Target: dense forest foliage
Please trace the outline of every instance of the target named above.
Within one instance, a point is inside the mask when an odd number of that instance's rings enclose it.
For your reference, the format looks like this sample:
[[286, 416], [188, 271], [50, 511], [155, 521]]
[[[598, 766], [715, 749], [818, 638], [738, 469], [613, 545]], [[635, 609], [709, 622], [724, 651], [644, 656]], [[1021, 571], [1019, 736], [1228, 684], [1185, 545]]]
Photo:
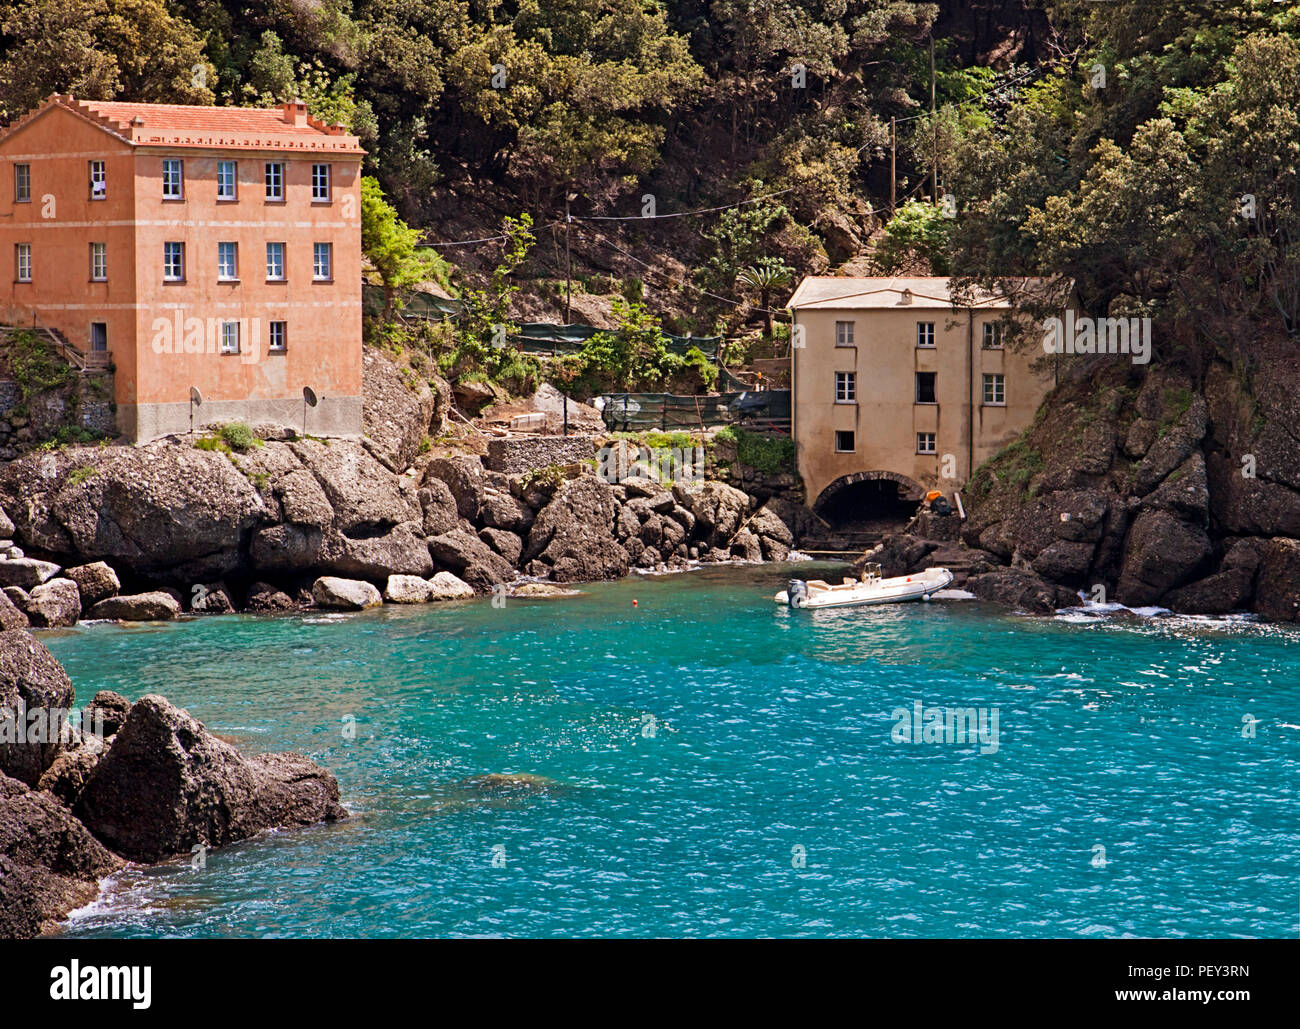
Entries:
[[[625, 337], [645, 335], [644, 306], [673, 331], [703, 333], [765, 322], [799, 275], [831, 269], [943, 271], [975, 280], [1002, 274], [1066, 274], [1092, 313], [1148, 313], [1179, 346], [1234, 348], [1257, 333], [1291, 338], [1300, 326], [1300, 121], [1300, 4], [1265, 0], [1116, 3], [1064, 0], [916, 3], [901, 0], [285, 0], [5, 0], [0, 3], [0, 114], [11, 119], [56, 90], [91, 98], [260, 106], [298, 95], [318, 117], [347, 122], [367, 146], [371, 212], [382, 216], [393, 286], [413, 279], [401, 259], [416, 237], [393, 239], [405, 220], [439, 248], [415, 270], [469, 294], [475, 318], [442, 349], [445, 372], [510, 376], [525, 386], [539, 370], [492, 352], [487, 334], [511, 303], [558, 321], [569, 259], [581, 290], [618, 296]], [[896, 214], [891, 218], [891, 166], [896, 174]]]

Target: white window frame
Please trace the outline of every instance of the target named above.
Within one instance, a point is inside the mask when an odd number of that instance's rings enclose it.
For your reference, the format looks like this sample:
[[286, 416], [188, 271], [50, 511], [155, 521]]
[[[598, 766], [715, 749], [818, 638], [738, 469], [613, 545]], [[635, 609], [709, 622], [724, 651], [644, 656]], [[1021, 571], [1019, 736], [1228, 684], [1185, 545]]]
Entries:
[[[313, 282], [328, 282], [333, 280], [332, 253], [332, 242], [313, 242]], [[324, 274], [321, 274], [322, 266], [321, 257], [324, 256]]]
[[[226, 241], [218, 241], [217, 273], [218, 281], [227, 282], [234, 282], [239, 280], [238, 257], [238, 242]], [[226, 260], [227, 256], [231, 257], [229, 261]]]
[[[163, 278], [165, 282], [185, 282], [185, 243], [180, 241], [165, 241], [164, 245], [163, 266]], [[176, 267], [176, 273], [171, 272], [173, 263]], [[175, 261], [171, 260], [174, 254]]]
[[[855, 430], [834, 430], [834, 444], [836, 453], [856, 453], [856, 434]], [[841, 435], [847, 433], [853, 437], [853, 446], [846, 448], [841, 447], [840, 442]]]
[[31, 203], [31, 165], [27, 163], [14, 163], [14, 203]]
[[[270, 320], [268, 324], [268, 351], [274, 353], [284, 353], [287, 349], [287, 320]], [[275, 341], [278, 328], [279, 342]]]
[[[922, 455], [933, 455], [937, 453], [937, 434], [933, 432], [916, 432], [916, 453]], [[926, 444], [928, 441], [928, 448]]]
[[106, 282], [108, 277], [107, 264], [107, 251], [106, 242], [90, 242], [90, 277], [93, 282]]
[[332, 172], [330, 163], [312, 163], [312, 202], [317, 203], [330, 203], [332, 198]]
[[[238, 201], [238, 175], [237, 162], [233, 160], [218, 160], [217, 165], [217, 200], [223, 202]], [[229, 181], [227, 182], [224, 174], [228, 169], [229, 175]], [[228, 184], [229, 192], [225, 191]]]
[[219, 348], [221, 354], [238, 354], [240, 350], [239, 327], [238, 321], [222, 321], [221, 326]]
[[984, 322], [982, 330], [982, 349], [989, 350], [1004, 350], [1004, 326], [996, 322]]
[[935, 326], [935, 322], [925, 322], [917, 321], [916, 347], [923, 349], [932, 349], [936, 347]]
[[105, 200], [107, 196], [106, 164], [104, 160], [94, 159], [89, 162], [90, 200]]
[[269, 202], [283, 202], [285, 198], [285, 173], [286, 167], [284, 162], [265, 162], [264, 171], [265, 199]]
[[856, 372], [850, 372], [836, 371], [835, 376], [835, 402], [849, 404], [856, 403]]
[[1005, 375], [1001, 373], [983, 373], [983, 406], [997, 406], [1002, 407], [1006, 406], [1005, 393]]
[[[286, 258], [287, 244], [283, 242], [266, 242], [266, 279], [270, 282], [282, 282], [286, 280]], [[273, 271], [273, 253], [278, 254], [278, 274]]]
[[15, 243], [15, 282], [28, 283], [32, 282], [33, 270], [32, 243]]
[[835, 345], [838, 347], [850, 347], [855, 346], [855, 321], [835, 321]]
[[183, 160], [178, 158], [164, 158], [162, 164], [162, 199], [167, 200], [180, 200], [184, 198], [184, 175]]

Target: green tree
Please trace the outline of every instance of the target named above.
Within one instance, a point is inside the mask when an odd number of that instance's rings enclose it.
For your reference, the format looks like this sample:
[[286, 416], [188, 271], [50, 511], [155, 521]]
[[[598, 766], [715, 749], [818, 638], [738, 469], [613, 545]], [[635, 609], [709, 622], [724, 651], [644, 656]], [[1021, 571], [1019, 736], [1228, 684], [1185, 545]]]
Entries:
[[396, 291], [433, 278], [446, 279], [447, 265], [433, 250], [418, 248], [420, 232], [406, 224], [387, 201], [377, 180], [368, 176], [361, 181], [362, 250], [380, 276], [385, 296], [384, 319], [388, 323], [393, 317]]

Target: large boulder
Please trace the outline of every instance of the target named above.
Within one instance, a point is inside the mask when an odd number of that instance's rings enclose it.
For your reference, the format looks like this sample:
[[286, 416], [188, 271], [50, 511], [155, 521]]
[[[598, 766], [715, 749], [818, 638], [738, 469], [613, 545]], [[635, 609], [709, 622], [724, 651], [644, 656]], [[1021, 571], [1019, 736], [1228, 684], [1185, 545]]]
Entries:
[[407, 468], [415, 458], [430, 429], [435, 412], [437, 397], [425, 378], [401, 367], [382, 351], [367, 346], [363, 352], [363, 422], [368, 449], [391, 470], [400, 472]]
[[248, 611], [255, 612], [269, 612], [286, 611], [294, 609], [296, 605], [292, 597], [273, 585], [263, 582], [255, 582], [249, 588], [245, 601], [245, 606]]
[[1132, 607], [1156, 604], [1171, 590], [1190, 581], [1203, 571], [1212, 553], [1212, 546], [1206, 530], [1199, 525], [1185, 522], [1165, 509], [1143, 510], [1135, 520], [1128, 534], [1116, 596], [1119, 602]]
[[1, 508], [0, 510], [0, 539], [5, 539], [12, 540], [15, 533], [15, 526], [13, 522]]
[[65, 569], [63, 574], [77, 585], [83, 606], [88, 607], [119, 592], [122, 585], [116, 573], [106, 562], [97, 561]]
[[116, 852], [135, 861], [157, 861], [172, 855], [189, 853], [194, 846], [215, 847], [241, 840], [269, 828], [306, 825], [345, 817], [335, 778], [308, 759], [295, 754], [269, 754], [245, 758], [233, 747], [212, 735], [193, 717], [161, 697], [150, 694], [133, 705], [125, 723], [80, 794], [73, 811], [92, 833]]
[[390, 575], [404, 575], [425, 576], [434, 571], [420, 522], [399, 523], [378, 535], [357, 534], [352, 537], [332, 531], [325, 534], [317, 564], [320, 569], [347, 576], [383, 579]]
[[696, 536], [712, 547], [729, 547], [733, 538], [741, 528], [750, 504], [750, 497], [740, 490], [719, 482], [707, 482], [702, 485], [690, 488], [680, 484], [673, 486], [673, 494], [678, 504], [690, 511], [696, 518]]
[[428, 549], [435, 563], [443, 569], [448, 570], [480, 592], [489, 592], [494, 584], [507, 582], [514, 578], [515, 570], [511, 563], [493, 550], [476, 535], [463, 529], [456, 529], [428, 540]]
[[51, 794], [33, 790], [19, 780], [0, 774], [0, 939], [31, 938], [51, 929], [72, 910], [93, 901], [99, 890], [99, 881], [123, 865]]
[[443, 571], [435, 574], [428, 582], [430, 590], [429, 600], [436, 601], [455, 600], [472, 598], [475, 594], [474, 588], [449, 572]]
[[419, 500], [413, 489], [407, 489], [400, 477], [394, 474], [357, 441], [333, 440], [328, 445], [310, 440], [287, 445], [316, 480], [333, 513], [332, 528], [348, 537], [361, 538], [381, 535], [400, 523], [421, 521], [422, 516]]
[[80, 592], [75, 582], [65, 578], [55, 578], [30, 590], [26, 613], [32, 627], [45, 628], [62, 627], [76, 625], [82, 610]]
[[1051, 614], [1057, 609], [1078, 603], [1078, 597], [1066, 588], [1046, 582], [1034, 573], [1024, 569], [1002, 568], [967, 578], [965, 588], [980, 599], [996, 603], [1032, 614], [1044, 615]]
[[94, 620], [147, 621], [163, 621], [176, 619], [181, 614], [181, 604], [171, 593], [163, 591], [151, 591], [145, 593], [110, 597], [97, 603], [86, 614], [86, 618]]
[[1253, 610], [1268, 620], [1289, 622], [1300, 621], [1300, 540], [1285, 538], [1274, 538], [1264, 546], [1260, 555]]
[[[0, 467], [0, 494], [12, 499], [7, 508], [18, 516], [17, 535], [25, 546], [64, 556], [68, 565], [106, 559], [116, 568], [144, 577], [166, 576], [189, 581], [202, 581], [235, 572], [243, 562], [242, 546], [250, 529], [266, 515], [265, 505], [257, 490], [224, 453], [197, 449], [190, 442], [162, 440], [138, 447], [115, 446], [94, 451], [88, 462], [83, 450], [28, 456]], [[84, 466], [95, 470], [90, 476], [71, 474]]]
[[485, 528], [502, 530], [521, 535], [526, 535], [534, 520], [534, 512], [528, 505], [508, 491], [488, 488], [484, 494], [479, 513], [479, 519]]
[[54, 795], [67, 807], [73, 806], [97, 766], [105, 751], [104, 740], [93, 733], [70, 728], [66, 734], [68, 739], [58, 756], [38, 781], [37, 787]]
[[382, 605], [382, 598], [377, 588], [368, 582], [331, 576], [317, 578], [312, 587], [312, 597], [317, 606], [324, 608], [351, 610], [362, 610]]
[[85, 731], [94, 733], [105, 739], [114, 736], [124, 724], [131, 707], [130, 701], [122, 695], [110, 690], [101, 690], [96, 693], [89, 704], [82, 711], [82, 725]]
[[30, 623], [26, 615], [11, 599], [7, 592], [0, 590], [0, 631], [25, 629], [29, 627]]
[[538, 513], [530, 531], [523, 559], [526, 563], [535, 561], [548, 568], [552, 579], [563, 582], [622, 578], [631, 568], [631, 558], [615, 537], [615, 521], [617, 502], [610, 486], [595, 476], [583, 475], [562, 484], [548, 504]]
[[422, 530], [426, 537], [438, 536], [462, 526], [456, 500], [447, 484], [437, 477], [427, 476], [423, 486], [418, 493], [423, 513]]
[[416, 604], [428, 602], [432, 596], [432, 588], [427, 580], [414, 575], [390, 575], [387, 580], [383, 595], [383, 599], [389, 602], [403, 604]]
[[471, 455], [454, 455], [436, 458], [427, 464], [422, 485], [428, 487], [431, 479], [437, 479], [445, 483], [456, 502], [458, 516], [473, 522], [477, 520], [485, 494], [484, 471], [481, 459]]
[[0, 560], [0, 587], [14, 586], [29, 590], [50, 580], [60, 571], [60, 566], [56, 563], [27, 558]]
[[479, 531], [479, 537], [513, 566], [517, 565], [523, 549], [523, 540], [516, 534], [507, 530], [491, 528], [485, 528]]
[[61, 729], [76, 697], [74, 687], [66, 673], [44, 645], [24, 630], [0, 631], [0, 772], [32, 786], [36, 785], [42, 773], [53, 763], [62, 746]]

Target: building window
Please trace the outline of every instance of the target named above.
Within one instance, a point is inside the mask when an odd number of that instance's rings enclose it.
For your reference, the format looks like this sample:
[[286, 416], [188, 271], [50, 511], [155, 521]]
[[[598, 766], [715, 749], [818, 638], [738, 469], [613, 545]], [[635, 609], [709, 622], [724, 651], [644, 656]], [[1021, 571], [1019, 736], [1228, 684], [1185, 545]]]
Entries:
[[30, 164], [22, 163], [14, 165], [14, 196], [15, 202], [30, 202], [31, 198]]
[[218, 242], [218, 280], [238, 280], [237, 243], [233, 242]]
[[237, 201], [237, 165], [235, 161], [217, 161], [217, 200], [222, 201]]
[[90, 276], [93, 281], [107, 281], [106, 242], [90, 243]]
[[851, 431], [836, 430], [835, 433], [835, 448], [836, 452], [845, 453], [850, 453], [855, 451], [855, 433]]
[[313, 278], [317, 281], [328, 281], [332, 279], [332, 244], [327, 242], [323, 243], [313, 243]]
[[318, 202], [327, 202], [331, 199], [330, 194], [330, 165], [326, 163], [313, 163], [312, 168], [312, 200]]
[[172, 282], [183, 281], [185, 276], [184, 263], [184, 242], [164, 242], [164, 280]]
[[835, 334], [836, 346], [855, 346], [855, 323], [852, 321], [837, 321], [835, 324]]
[[17, 282], [32, 282], [32, 245], [28, 243], [17, 243], [15, 247], [15, 277]]
[[267, 162], [265, 166], [265, 199], [269, 201], [281, 201], [285, 200], [284, 191], [284, 164], [277, 162]]
[[163, 199], [179, 200], [183, 198], [183, 163], [181, 159], [163, 159]]
[[266, 247], [266, 277], [268, 281], [283, 281], [285, 277], [285, 250], [286, 244], [282, 242], [267, 242]]
[[985, 405], [1000, 406], [1005, 406], [1005, 386], [1003, 374], [983, 374], [983, 401]]
[[106, 168], [104, 160], [91, 160], [89, 164], [90, 194], [92, 200], [99, 200], [106, 199]]
[[284, 352], [287, 348], [287, 321], [269, 321], [269, 334], [268, 349], [272, 352]]
[[927, 404], [937, 403], [936, 394], [936, 372], [916, 372], [915, 376], [916, 384], [916, 403]]
[[917, 440], [916, 451], [919, 454], [936, 454], [936, 434], [932, 432], [918, 432], [916, 435]]
[[856, 402], [856, 372], [835, 372], [836, 403], [851, 403]]
[[107, 325], [103, 322], [92, 322], [90, 328], [90, 348], [92, 352], [104, 352], [107, 348]]
[[235, 321], [226, 321], [221, 324], [220, 350], [221, 354], [239, 354], [239, 323]]
[[991, 322], [983, 324], [982, 333], [982, 345], [984, 349], [1003, 349], [1003, 335], [1004, 325]]
[[918, 322], [916, 344], [918, 348], [931, 348], [935, 347], [935, 327], [933, 322]]

